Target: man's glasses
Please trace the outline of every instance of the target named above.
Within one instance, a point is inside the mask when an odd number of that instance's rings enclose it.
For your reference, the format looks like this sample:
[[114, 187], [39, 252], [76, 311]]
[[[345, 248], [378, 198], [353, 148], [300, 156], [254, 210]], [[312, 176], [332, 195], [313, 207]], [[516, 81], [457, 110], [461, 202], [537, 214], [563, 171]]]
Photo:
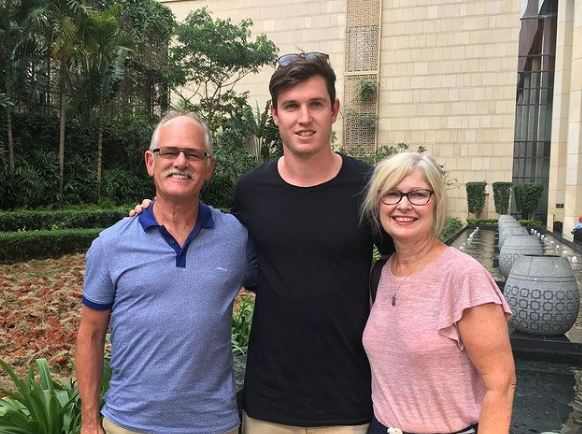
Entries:
[[403, 197], [407, 197], [408, 200], [412, 205], [421, 206], [428, 204], [433, 193], [433, 191], [426, 189], [416, 189], [406, 193], [394, 190], [395, 191], [389, 191], [382, 196], [381, 201], [386, 205], [395, 205], [401, 202]]
[[278, 67], [284, 67], [289, 65], [299, 60], [327, 62], [329, 61], [329, 55], [325, 53], [319, 52], [302, 52], [298, 53], [291, 53], [283, 55], [278, 58], [276, 62]]
[[173, 160], [177, 158], [182, 152], [188, 161], [200, 161], [205, 159], [210, 156], [208, 152], [202, 150], [190, 148], [172, 147], [160, 147], [152, 150], [153, 154], [157, 153], [161, 158], [169, 160]]

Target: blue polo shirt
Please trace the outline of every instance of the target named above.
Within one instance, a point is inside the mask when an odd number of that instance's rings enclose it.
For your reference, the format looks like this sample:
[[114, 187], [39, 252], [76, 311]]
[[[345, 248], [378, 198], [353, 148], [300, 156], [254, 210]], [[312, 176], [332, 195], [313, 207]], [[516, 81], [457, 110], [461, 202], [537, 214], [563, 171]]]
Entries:
[[126, 218], [102, 232], [92, 244], [87, 254], [83, 303], [92, 309], [111, 310], [111, 356], [112, 378], [102, 413], [117, 424], [130, 430], [154, 434], [206, 434], [223, 433], [233, 429], [239, 424], [232, 367], [231, 330], [232, 304], [243, 280], [247, 259], [247, 231], [236, 218], [200, 203], [197, 223], [182, 248], [162, 225], [157, 224], [151, 206], [137, 218]]

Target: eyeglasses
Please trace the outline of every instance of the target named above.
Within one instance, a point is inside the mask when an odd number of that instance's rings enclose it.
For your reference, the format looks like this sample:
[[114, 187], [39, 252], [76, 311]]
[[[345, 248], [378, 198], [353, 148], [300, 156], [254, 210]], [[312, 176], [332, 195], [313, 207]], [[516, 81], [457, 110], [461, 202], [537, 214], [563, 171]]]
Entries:
[[301, 52], [299, 53], [290, 53], [280, 56], [276, 61], [277, 67], [284, 67], [289, 65], [299, 60], [315, 61], [324, 62], [329, 62], [329, 55], [325, 53], [319, 52]]
[[417, 206], [422, 206], [428, 204], [431, 198], [433, 191], [426, 189], [416, 189], [406, 193], [394, 190], [395, 191], [389, 191], [382, 196], [381, 201], [386, 205], [395, 205], [401, 202], [402, 198], [405, 197], [407, 198], [410, 204]]
[[188, 161], [201, 161], [209, 157], [211, 155], [207, 152], [202, 150], [190, 148], [172, 147], [161, 147], [154, 149], [150, 151], [154, 153], [158, 153], [161, 158], [169, 160], [173, 160], [177, 158], [182, 152]]

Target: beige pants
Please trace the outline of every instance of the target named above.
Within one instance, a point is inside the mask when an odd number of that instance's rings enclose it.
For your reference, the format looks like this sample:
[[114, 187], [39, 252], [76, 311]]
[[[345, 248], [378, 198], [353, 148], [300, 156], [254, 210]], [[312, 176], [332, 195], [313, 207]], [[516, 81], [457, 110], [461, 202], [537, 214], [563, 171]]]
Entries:
[[243, 416], [243, 434], [366, 434], [368, 428], [368, 424], [349, 426], [303, 427], [284, 425], [255, 419], [244, 413]]
[[[113, 422], [107, 418], [103, 418], [102, 424], [106, 434], [145, 434], [140, 432], [131, 431], [121, 427]], [[238, 429], [235, 429], [224, 434], [238, 434]]]

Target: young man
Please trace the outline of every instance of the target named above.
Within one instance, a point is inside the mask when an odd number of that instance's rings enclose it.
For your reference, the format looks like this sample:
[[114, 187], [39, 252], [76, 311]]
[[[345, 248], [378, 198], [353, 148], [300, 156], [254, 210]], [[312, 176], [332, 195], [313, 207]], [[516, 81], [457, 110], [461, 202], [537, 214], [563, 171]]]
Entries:
[[[246, 434], [365, 433], [372, 414], [369, 365], [361, 343], [362, 334], [369, 311], [368, 275], [371, 263], [373, 240], [371, 226], [360, 223], [360, 203], [371, 169], [360, 161], [332, 152], [330, 141], [332, 127], [340, 109], [335, 94], [335, 75], [324, 53], [301, 53], [282, 56], [269, 84], [273, 104], [272, 113], [283, 141], [284, 155], [277, 161], [269, 162], [241, 178], [236, 190], [233, 211], [247, 228], [256, 248], [258, 269], [256, 300], [245, 378], [243, 427]], [[392, 251], [391, 241], [380, 248], [385, 254]]]
[[[208, 127], [193, 114], [172, 113], [163, 118], [153, 134], [150, 148], [144, 153], [148, 174], [154, 179], [157, 201], [136, 219], [124, 219], [101, 233], [93, 243], [87, 255], [87, 266], [76, 358], [77, 374], [82, 404], [82, 434], [182, 434], [235, 433], [239, 423], [232, 371], [230, 328], [233, 301], [240, 287], [246, 266], [247, 232], [233, 216], [222, 213], [200, 202], [199, 194], [204, 182], [210, 179], [214, 165]], [[105, 335], [110, 322], [111, 326], [111, 365], [113, 373], [101, 420], [99, 388], [102, 368]]]

